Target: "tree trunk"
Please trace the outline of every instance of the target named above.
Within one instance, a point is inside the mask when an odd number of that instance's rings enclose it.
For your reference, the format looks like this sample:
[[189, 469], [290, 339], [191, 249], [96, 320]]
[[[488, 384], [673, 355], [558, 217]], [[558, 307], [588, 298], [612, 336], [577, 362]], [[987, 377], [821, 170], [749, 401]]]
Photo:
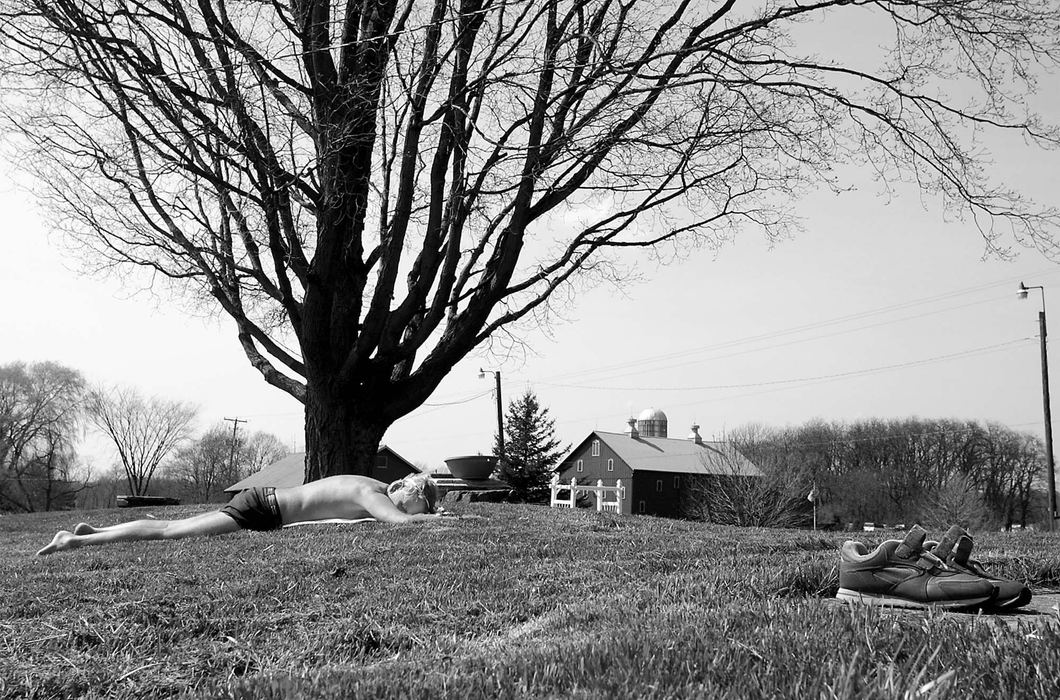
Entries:
[[361, 396], [354, 400], [310, 385], [307, 389], [305, 409], [306, 452], [305, 483], [329, 476], [343, 474], [355, 474], [371, 476], [380, 442], [389, 424], [379, 418], [381, 402]]

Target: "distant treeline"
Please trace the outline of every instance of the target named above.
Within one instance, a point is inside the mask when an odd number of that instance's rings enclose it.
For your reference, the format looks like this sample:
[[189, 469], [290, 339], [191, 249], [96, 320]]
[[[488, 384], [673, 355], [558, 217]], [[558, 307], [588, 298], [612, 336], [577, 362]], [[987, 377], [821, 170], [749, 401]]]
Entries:
[[[222, 489], [235, 482], [224, 482], [205, 494], [200, 486], [176, 475], [163, 474], [152, 479], [150, 487], [144, 495], [168, 497], [177, 499], [183, 504], [210, 503], [222, 503], [227, 501], [229, 497]], [[119, 496], [131, 495], [125, 475], [117, 472], [100, 477], [86, 484], [78, 491], [73, 506], [79, 509], [113, 508], [119, 504]]]
[[[226, 499], [225, 488], [288, 454], [288, 448], [273, 434], [236, 429], [223, 421], [196, 437], [194, 425], [198, 410], [186, 403], [144, 396], [131, 387], [89, 387], [80, 372], [53, 362], [0, 364], [0, 512], [25, 512], [80, 508], [114, 507], [117, 495], [163, 495], [189, 502], [218, 502]], [[94, 473], [77, 452], [86, 429], [93, 428], [114, 445], [115, 462], [102, 474]]]
[[798, 427], [774, 428], [756, 424], [741, 427], [728, 437], [766, 473], [766, 489], [784, 493], [805, 512], [810, 490], [816, 487], [819, 523], [844, 526], [866, 522], [937, 525], [962, 524], [968, 527], [1005, 527], [1030, 524], [1045, 517], [1045, 455], [1043, 442], [1035, 436], [994, 423], [913, 418], [900, 420], [868, 420], [851, 423], [814, 421]]

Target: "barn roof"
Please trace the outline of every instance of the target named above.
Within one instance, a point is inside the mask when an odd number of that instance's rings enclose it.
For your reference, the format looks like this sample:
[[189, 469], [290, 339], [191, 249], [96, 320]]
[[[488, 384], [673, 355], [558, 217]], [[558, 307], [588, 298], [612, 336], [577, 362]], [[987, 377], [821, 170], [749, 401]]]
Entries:
[[[303, 485], [304, 481], [305, 461], [305, 452], [297, 452], [289, 455], [265, 467], [261, 470], [230, 486], [225, 489], [225, 493], [236, 493], [254, 487], [275, 487], [279, 488]], [[387, 452], [406, 463], [415, 470], [420, 471], [388, 446], [380, 445], [379, 453]]]
[[690, 439], [643, 437], [631, 438], [629, 434], [594, 431], [594, 435], [604, 443], [628, 466], [635, 471], [652, 471], [703, 474], [750, 476], [762, 476], [762, 472], [729, 442], [706, 441], [696, 442]]
[[226, 488], [225, 492], [233, 493], [256, 487], [287, 487], [300, 485], [304, 482], [305, 452], [296, 452], [289, 455], [265, 467], [259, 471]]

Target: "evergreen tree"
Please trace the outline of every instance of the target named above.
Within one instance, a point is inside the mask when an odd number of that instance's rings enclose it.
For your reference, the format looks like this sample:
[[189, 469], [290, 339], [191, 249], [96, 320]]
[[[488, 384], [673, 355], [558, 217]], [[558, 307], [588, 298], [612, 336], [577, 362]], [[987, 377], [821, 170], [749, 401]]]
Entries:
[[519, 497], [526, 498], [535, 490], [547, 486], [553, 468], [560, 460], [566, 450], [555, 436], [554, 420], [549, 416], [548, 408], [542, 408], [535, 393], [529, 388], [523, 396], [510, 402], [505, 421], [505, 443], [502, 451], [499, 440], [495, 438], [495, 453], [501, 457], [500, 477], [511, 485]]

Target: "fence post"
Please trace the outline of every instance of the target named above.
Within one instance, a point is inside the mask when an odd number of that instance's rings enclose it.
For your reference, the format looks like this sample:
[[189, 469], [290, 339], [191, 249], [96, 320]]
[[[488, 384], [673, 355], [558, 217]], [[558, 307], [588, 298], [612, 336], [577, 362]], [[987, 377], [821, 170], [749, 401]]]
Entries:
[[559, 479], [558, 473], [554, 473], [552, 478], [550, 481], [550, 508], [557, 506], [557, 499]]
[[603, 500], [605, 492], [603, 490], [603, 483], [602, 479], [598, 479], [595, 492], [596, 498], [596, 508], [597, 512], [602, 512], [603, 508]]

